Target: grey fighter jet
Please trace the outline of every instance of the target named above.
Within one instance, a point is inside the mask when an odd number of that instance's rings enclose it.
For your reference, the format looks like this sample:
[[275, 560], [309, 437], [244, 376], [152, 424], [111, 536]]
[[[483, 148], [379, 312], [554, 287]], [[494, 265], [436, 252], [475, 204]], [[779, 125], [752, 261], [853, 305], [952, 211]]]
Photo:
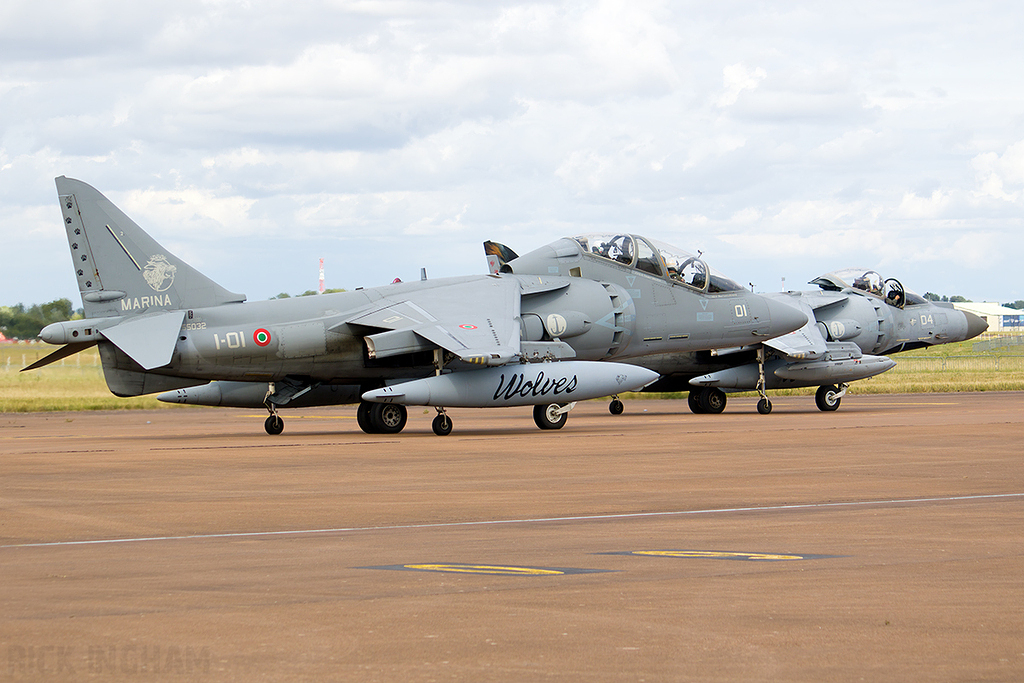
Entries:
[[86, 317], [45, 327], [40, 338], [63, 347], [25, 369], [37, 368], [97, 345], [109, 389], [118, 397], [158, 393], [160, 401], [267, 409], [266, 432], [277, 435], [284, 429], [279, 408], [358, 403], [357, 422], [367, 433], [398, 433], [406, 424], [408, 404], [436, 407], [433, 430], [441, 436], [452, 430], [448, 407], [532, 406], [538, 427], [560, 429], [575, 401], [639, 389], [659, 377], [657, 372], [622, 360], [654, 352], [675, 353], [749, 345], [793, 331], [805, 324], [805, 316], [793, 307], [751, 293], [711, 270], [700, 259], [668, 259], [665, 247], [628, 235], [563, 239], [532, 254], [535, 274], [501, 273], [403, 283], [317, 296], [253, 302], [220, 286], [167, 251], [93, 187], [62, 176], [55, 181]]
[[[646, 386], [643, 391], [662, 392], [689, 391], [689, 408], [695, 413], [720, 413], [726, 408], [726, 391], [757, 391], [762, 395], [757, 408], [762, 415], [772, 412], [766, 390], [818, 386], [816, 405], [822, 411], [836, 411], [851, 382], [876, 375], [896, 366], [885, 354], [970, 339], [987, 330], [987, 322], [975, 315], [953, 309], [951, 305], [931, 302], [904, 288], [896, 278], [884, 279], [875, 271], [853, 268], [827, 274], [810, 281], [821, 289], [814, 291], [793, 291], [763, 295], [778, 304], [791, 306], [803, 316], [804, 324], [795, 332], [737, 347], [687, 352], [662, 352], [657, 345], [658, 337], [652, 332], [653, 345], [645, 343], [643, 351], [624, 361], [657, 371], [662, 378]], [[667, 281], [675, 292], [680, 284], [709, 300], [740, 287], [705, 267], [698, 257], [652, 241], [646, 249], [633, 256], [632, 266]], [[520, 274], [545, 272], [557, 258], [548, 252], [551, 246], [520, 258], [507, 246], [485, 241], [485, 250], [490, 268]], [[623, 412], [622, 402], [613, 399], [609, 409], [614, 415]], [[648, 296], [654, 301], [665, 288], [664, 282]], [[638, 280], [635, 276], [623, 284], [630, 287]], [[606, 246], [598, 245], [593, 251], [602, 253]], [[634, 236], [634, 244], [647, 242]], [[583, 245], [588, 238], [577, 238]]]
[[854, 268], [829, 273], [810, 281], [821, 289], [765, 295], [778, 302], [786, 302], [805, 313], [807, 323], [798, 331], [758, 344], [733, 349], [681, 354], [666, 354], [635, 361], [662, 374], [662, 378], [646, 388], [651, 391], [689, 391], [689, 406], [694, 413], [718, 413], [725, 409], [727, 391], [760, 391], [759, 412], [766, 415], [772, 408], [764, 390], [817, 386], [816, 405], [822, 411], [836, 411], [851, 382], [880, 374], [897, 364], [887, 356], [901, 351], [972, 339], [987, 330], [987, 323], [977, 315], [953, 309], [952, 305], [928, 301], [906, 288], [895, 278], [883, 279], [876, 271]]

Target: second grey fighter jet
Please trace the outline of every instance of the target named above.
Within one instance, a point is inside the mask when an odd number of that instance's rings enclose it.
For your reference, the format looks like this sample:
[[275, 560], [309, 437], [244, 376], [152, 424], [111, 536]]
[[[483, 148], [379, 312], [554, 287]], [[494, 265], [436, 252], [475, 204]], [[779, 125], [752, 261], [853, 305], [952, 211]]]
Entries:
[[638, 389], [659, 377], [655, 371], [621, 361], [653, 352], [669, 353], [742, 346], [797, 330], [806, 319], [793, 307], [751, 293], [710, 270], [700, 259], [667, 259], [664, 249], [632, 236], [594, 236], [560, 240], [523, 258], [541, 270], [520, 275], [510, 268], [501, 273], [396, 284], [316, 296], [253, 302], [220, 286], [167, 251], [98, 191], [83, 182], [62, 177], [55, 181], [86, 318], [49, 325], [39, 334], [44, 341], [65, 346], [25, 369], [39, 367], [97, 345], [109, 389], [119, 397], [158, 393], [160, 401], [267, 409], [266, 432], [282, 433], [281, 408], [358, 403], [357, 420], [368, 433], [397, 433], [406, 425], [408, 404], [436, 407], [433, 430], [442, 436], [452, 429], [445, 407], [534, 406], [535, 422], [543, 429], [561, 428], [574, 401]]
[[822, 411], [836, 411], [851, 382], [876, 375], [896, 366], [889, 354], [974, 338], [987, 330], [987, 323], [976, 315], [954, 309], [951, 305], [931, 302], [908, 290], [896, 278], [884, 279], [874, 270], [846, 269], [821, 276], [812, 281], [820, 290], [787, 292], [766, 295], [776, 301], [788, 303], [806, 314], [806, 324], [795, 332], [758, 344], [733, 349], [681, 354], [664, 354], [634, 361], [663, 375], [646, 389], [652, 391], [690, 391], [689, 405], [695, 413], [718, 413], [725, 409], [727, 391], [759, 391], [762, 396], [757, 408], [763, 415], [772, 409], [764, 390], [817, 386], [816, 405]]

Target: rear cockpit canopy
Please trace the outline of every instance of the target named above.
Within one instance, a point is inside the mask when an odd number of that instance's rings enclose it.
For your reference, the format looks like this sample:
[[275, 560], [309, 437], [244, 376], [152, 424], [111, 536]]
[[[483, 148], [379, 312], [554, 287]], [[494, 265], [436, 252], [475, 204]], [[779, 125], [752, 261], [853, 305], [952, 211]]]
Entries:
[[709, 267], [703, 260], [679, 248], [636, 235], [624, 234], [587, 234], [573, 237], [585, 255], [607, 259], [657, 277], [665, 278], [674, 284], [709, 293], [739, 291], [744, 290], [740, 285]]
[[908, 305], [918, 305], [927, 303], [924, 299], [910, 290], [906, 290], [896, 278], [883, 279], [876, 271], [862, 268], [847, 268], [824, 275], [814, 279], [810, 284], [815, 284], [827, 291], [841, 291], [848, 288], [862, 291], [882, 299], [887, 303], [898, 308], [903, 308]]

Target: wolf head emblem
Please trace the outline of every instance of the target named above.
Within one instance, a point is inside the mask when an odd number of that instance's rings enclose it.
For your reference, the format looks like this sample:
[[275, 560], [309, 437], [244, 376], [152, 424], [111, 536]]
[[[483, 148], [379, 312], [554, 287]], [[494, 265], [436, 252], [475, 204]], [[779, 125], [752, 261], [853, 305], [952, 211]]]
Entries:
[[151, 257], [144, 268], [143, 276], [149, 286], [154, 290], [158, 292], [163, 292], [170, 288], [173, 284], [177, 268], [169, 262], [164, 255], [158, 254]]

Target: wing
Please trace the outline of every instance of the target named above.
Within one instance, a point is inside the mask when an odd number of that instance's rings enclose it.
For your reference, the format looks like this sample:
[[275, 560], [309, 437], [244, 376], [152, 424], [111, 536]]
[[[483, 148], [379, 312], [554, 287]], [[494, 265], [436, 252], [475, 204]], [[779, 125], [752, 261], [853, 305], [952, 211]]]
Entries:
[[371, 357], [381, 358], [439, 347], [452, 353], [465, 362], [484, 365], [503, 365], [520, 354], [520, 285], [517, 279], [491, 275], [463, 279], [434, 286], [419, 283], [397, 286], [394, 294], [387, 294], [370, 310], [361, 312], [341, 323], [378, 330], [365, 337]]

